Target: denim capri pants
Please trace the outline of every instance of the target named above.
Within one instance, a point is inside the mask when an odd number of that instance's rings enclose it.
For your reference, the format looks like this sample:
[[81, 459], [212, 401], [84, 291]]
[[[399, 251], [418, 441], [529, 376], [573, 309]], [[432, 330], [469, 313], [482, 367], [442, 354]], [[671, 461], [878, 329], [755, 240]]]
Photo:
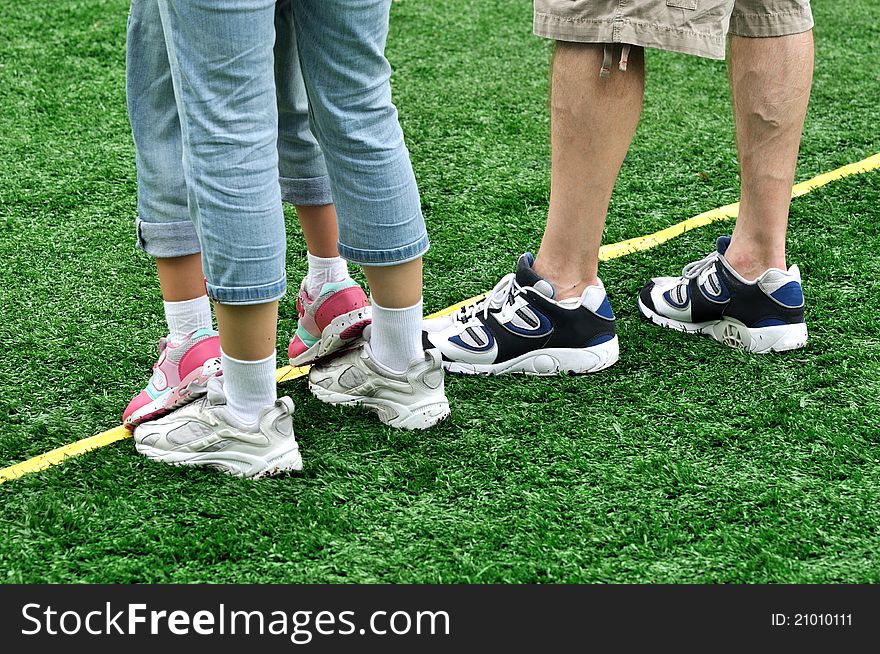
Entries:
[[341, 256], [360, 265], [394, 265], [418, 258], [429, 248], [417, 186], [390, 92], [390, 68], [384, 54], [391, 0], [132, 0], [127, 39], [127, 92], [138, 170], [138, 245], [154, 258], [177, 257], [201, 252], [209, 296], [224, 304], [258, 304], [278, 299], [286, 292], [284, 223], [280, 200], [309, 207], [336, 202]]

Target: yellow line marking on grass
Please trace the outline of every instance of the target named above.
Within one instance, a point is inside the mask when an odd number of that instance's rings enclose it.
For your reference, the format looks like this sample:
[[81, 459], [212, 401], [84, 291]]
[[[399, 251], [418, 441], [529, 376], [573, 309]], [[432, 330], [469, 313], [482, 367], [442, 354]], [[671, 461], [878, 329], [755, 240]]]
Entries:
[[[738, 201], [706, 212], [651, 234], [600, 247], [599, 260], [606, 261], [653, 248], [689, 231], [723, 219], [734, 218], [738, 215], [739, 207]], [[77, 441], [0, 470], [0, 484], [62, 463], [67, 459], [130, 437], [131, 432], [120, 426], [94, 436]], [[865, 159], [836, 169], [795, 185], [792, 189], [792, 198], [800, 197], [831, 182], [848, 176], [865, 173], [880, 168], [880, 152]], [[308, 367], [284, 366], [276, 371], [278, 384], [304, 376], [308, 373]], [[450, 314], [485, 297], [481, 294], [434, 313], [427, 317], [438, 317]]]
[[276, 380], [279, 384], [304, 376], [308, 373], [309, 366], [300, 367], [296, 367], [288, 365], [277, 369], [276, 374]]
[[85, 438], [70, 444], [52, 450], [25, 461], [0, 470], [0, 483], [42, 470], [64, 462], [67, 458], [75, 457], [90, 451], [130, 437], [131, 432], [121, 425], [94, 436]]

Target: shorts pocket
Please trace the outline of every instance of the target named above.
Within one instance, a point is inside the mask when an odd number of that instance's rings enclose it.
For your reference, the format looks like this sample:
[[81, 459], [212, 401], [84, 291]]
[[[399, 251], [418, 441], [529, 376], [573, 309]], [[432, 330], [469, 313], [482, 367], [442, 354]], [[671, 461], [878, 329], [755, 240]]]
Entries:
[[671, 7], [684, 9], [691, 10], [696, 10], [698, 2], [698, 0], [667, 0], [666, 2], [667, 6]]

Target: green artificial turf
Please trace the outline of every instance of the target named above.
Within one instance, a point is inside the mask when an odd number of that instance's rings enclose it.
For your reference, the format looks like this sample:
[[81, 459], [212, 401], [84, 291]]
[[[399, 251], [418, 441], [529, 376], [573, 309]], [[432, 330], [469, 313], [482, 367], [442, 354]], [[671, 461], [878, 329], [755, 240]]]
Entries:
[[[622, 359], [611, 369], [589, 377], [448, 379], [452, 418], [425, 434], [393, 431], [370, 416], [318, 403], [299, 379], [282, 387], [298, 404], [293, 421], [306, 460], [303, 474], [254, 483], [147, 461], [125, 441], [0, 486], [0, 582], [880, 582], [880, 284], [880, 171], [838, 181], [792, 203], [789, 257], [803, 269], [811, 341], [804, 351], [753, 358], [710, 341], [653, 327], [639, 320], [634, 297], [644, 281], [704, 255], [731, 223], [702, 228], [655, 249], [606, 263], [600, 269], [617, 315]], [[124, 405], [146, 381], [164, 325], [154, 267], [133, 243], [137, 185], [124, 96], [125, 0], [22, 0], [0, 9], [0, 467], [115, 426]], [[551, 44], [532, 36], [528, 0], [403, 0], [393, 3], [388, 55], [394, 69], [393, 87], [420, 186], [433, 246], [426, 259], [425, 307], [431, 312], [487, 289], [512, 268], [517, 254], [538, 248], [549, 192], [547, 76]], [[612, 200], [605, 243], [646, 234], [737, 198], [738, 179], [724, 63], [650, 51], [644, 116]], [[815, 1], [818, 66], [797, 178], [801, 180], [880, 151], [876, 117], [880, 109], [880, 7], [868, 0]], [[289, 275], [294, 285], [305, 271], [303, 241], [290, 211]], [[281, 348], [295, 324], [293, 298], [282, 303]]]

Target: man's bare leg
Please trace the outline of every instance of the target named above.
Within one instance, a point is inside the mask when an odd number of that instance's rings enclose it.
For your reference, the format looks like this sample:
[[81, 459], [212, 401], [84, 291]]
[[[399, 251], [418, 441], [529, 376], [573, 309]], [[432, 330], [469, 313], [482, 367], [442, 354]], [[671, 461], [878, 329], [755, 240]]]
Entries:
[[627, 71], [618, 70], [616, 64], [621, 52], [621, 44], [614, 45], [615, 65], [608, 79], [598, 76], [603, 60], [603, 44], [557, 42], [552, 66], [551, 87], [551, 194], [547, 225], [534, 266], [536, 272], [555, 285], [558, 300], [579, 296], [586, 287], [597, 283], [598, 254], [613, 186], [637, 126], [642, 106], [645, 73], [643, 48], [632, 47]]
[[789, 207], [798, 151], [811, 88], [813, 69], [813, 37], [811, 31], [788, 36], [765, 38], [731, 37], [729, 68], [741, 178], [741, 207], [726, 258], [736, 271], [746, 279], [755, 279], [769, 268], [786, 269], [785, 246]]
[[[627, 71], [612, 69], [609, 76], [600, 77], [600, 70], [604, 70], [606, 44], [586, 44], [557, 41], [551, 69], [551, 197], [545, 233], [532, 271], [555, 286], [554, 303], [546, 299], [549, 291], [517, 264], [516, 278], [525, 286], [534, 286], [534, 292], [507, 285], [508, 296], [499, 304], [494, 292], [485, 300], [453, 317], [426, 322], [427, 338], [443, 355], [449, 370], [470, 374], [524, 373], [528, 374], [589, 373], [604, 369], [618, 361], [619, 351], [613, 315], [607, 296], [600, 288], [586, 289], [597, 285], [598, 253], [612, 189], [640, 117], [644, 86], [644, 51], [631, 46]], [[624, 45], [608, 45], [608, 55], [619, 62]], [[552, 345], [546, 345], [549, 329], [555, 334]], [[557, 302], [571, 298], [580, 300], [560, 306]], [[494, 306], [498, 311], [491, 316], [484, 309]]]

